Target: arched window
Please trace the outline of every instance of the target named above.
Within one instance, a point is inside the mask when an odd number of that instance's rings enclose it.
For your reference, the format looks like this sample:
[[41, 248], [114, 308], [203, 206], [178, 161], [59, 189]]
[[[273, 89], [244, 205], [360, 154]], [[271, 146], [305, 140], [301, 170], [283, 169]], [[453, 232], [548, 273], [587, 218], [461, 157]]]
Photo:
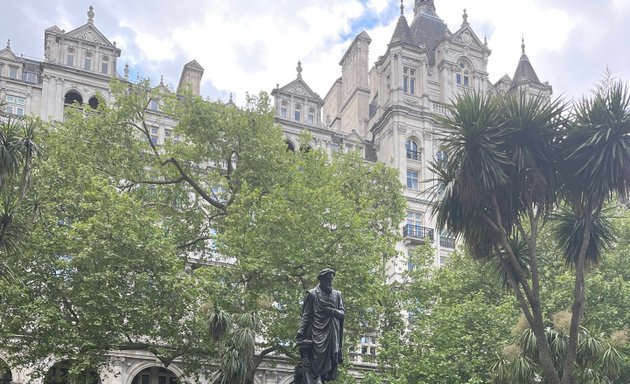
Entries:
[[72, 104], [77, 103], [80, 105], [84, 104], [83, 103], [83, 99], [81, 95], [78, 92], [74, 91], [70, 91], [65, 95], [64, 100], [64, 104], [67, 105], [74, 105]]
[[88, 102], [89, 106], [93, 109], [97, 109], [98, 107], [99, 101], [97, 97], [95, 96], [94, 96], [90, 98]]
[[406, 143], [406, 157], [409, 159], [420, 161], [421, 159], [421, 155], [417, 141], [413, 139], [408, 139]]
[[287, 146], [287, 150], [293, 152], [295, 152], [295, 148], [293, 144], [288, 140], [286, 142]]
[[294, 117], [295, 121], [301, 121], [302, 107], [300, 104], [296, 104], [294, 110]]
[[460, 61], [458, 65], [458, 69], [456, 75], [456, 81], [457, 85], [463, 86], [466, 87], [470, 86], [470, 68], [468, 64], [463, 61]]
[[170, 370], [162, 367], [157, 367], [153, 369], [147, 368], [140, 372], [132, 379], [131, 384], [147, 384], [151, 383], [166, 384], [177, 384], [179, 381], [176, 374]]

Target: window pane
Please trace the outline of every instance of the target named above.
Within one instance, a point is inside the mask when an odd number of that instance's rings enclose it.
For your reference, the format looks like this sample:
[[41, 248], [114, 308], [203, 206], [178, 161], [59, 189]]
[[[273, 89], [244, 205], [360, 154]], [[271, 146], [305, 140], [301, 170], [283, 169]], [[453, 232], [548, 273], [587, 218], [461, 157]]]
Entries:
[[108, 64], [107, 62], [103, 62], [101, 68], [101, 72], [104, 74], [108, 74], [109, 70], [108, 72]]
[[92, 61], [91, 58], [85, 58], [84, 67], [85, 70], [91, 70]]
[[66, 64], [69, 66], [73, 66], [74, 64], [74, 55], [70, 53], [67, 54], [67, 59]]

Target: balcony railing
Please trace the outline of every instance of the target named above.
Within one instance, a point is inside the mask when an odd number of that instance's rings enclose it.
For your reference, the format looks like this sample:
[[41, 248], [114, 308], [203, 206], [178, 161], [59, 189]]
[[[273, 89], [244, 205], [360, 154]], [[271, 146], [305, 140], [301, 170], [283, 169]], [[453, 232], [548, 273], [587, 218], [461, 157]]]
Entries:
[[434, 229], [425, 227], [418, 225], [414, 225], [408, 224], [403, 227], [403, 238], [413, 241], [424, 241], [427, 239], [434, 240]]
[[451, 237], [441, 236], [440, 239], [440, 246], [446, 248], [451, 248], [451, 249], [455, 248], [455, 239]]

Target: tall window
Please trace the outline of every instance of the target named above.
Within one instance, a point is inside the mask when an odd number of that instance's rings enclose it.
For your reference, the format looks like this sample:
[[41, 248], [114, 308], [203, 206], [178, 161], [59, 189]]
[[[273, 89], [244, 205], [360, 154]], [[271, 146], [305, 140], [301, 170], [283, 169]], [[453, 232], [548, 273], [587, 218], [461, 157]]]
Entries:
[[412, 68], [408, 67], [404, 67], [403, 70], [403, 88], [404, 92], [415, 96], [416, 71], [416, 70]]
[[315, 120], [315, 109], [313, 108], [309, 108], [307, 116], [307, 120], [308, 124], [313, 125]]
[[286, 120], [288, 113], [288, 104], [286, 101], [282, 101], [281, 103], [280, 110], [280, 114], [281, 118], [285, 118]]
[[421, 226], [422, 224], [423, 214], [422, 212], [412, 211], [408, 211], [407, 214], [406, 222], [408, 225], [417, 226]]
[[66, 56], [66, 65], [71, 66], [75, 65], [74, 64], [74, 48], [73, 50], [72, 48], [68, 50]]
[[419, 172], [415, 170], [407, 170], [407, 187], [408, 189], [417, 190], [419, 189]]
[[17, 79], [18, 77], [17, 72], [18, 74], [18, 68], [14, 66], [9, 66], [9, 78], [13, 79]]
[[83, 60], [83, 69], [85, 69], [87, 71], [91, 71], [92, 69], [92, 53], [90, 52], [85, 52], [85, 57]]
[[294, 117], [295, 121], [301, 121], [302, 107], [300, 104], [296, 104], [295, 106], [294, 113]]
[[463, 62], [460, 62], [458, 71], [456, 74], [456, 83], [459, 85], [467, 87], [471, 84], [469, 79], [470, 75], [470, 70], [467, 64]]
[[109, 59], [107, 56], [103, 56], [101, 64], [101, 73], [106, 75], [109, 74]]
[[420, 161], [421, 159], [421, 155], [419, 149], [418, 143], [414, 140], [413, 139], [409, 139], [406, 143], [406, 157], [409, 159]]

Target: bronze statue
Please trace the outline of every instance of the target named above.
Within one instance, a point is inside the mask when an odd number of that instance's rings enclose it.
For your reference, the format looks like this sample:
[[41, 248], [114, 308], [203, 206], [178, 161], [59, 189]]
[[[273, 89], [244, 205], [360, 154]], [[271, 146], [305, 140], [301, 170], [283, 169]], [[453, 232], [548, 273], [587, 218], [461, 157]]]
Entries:
[[333, 269], [324, 269], [318, 275], [319, 285], [308, 291], [303, 303], [301, 319], [297, 333], [297, 339], [302, 359], [301, 363], [296, 369], [296, 375], [295, 384], [318, 384], [323, 382], [332, 381], [337, 378], [337, 365], [342, 362], [342, 346], [344, 319], [345, 313], [341, 293], [331, 287], [335, 273]]

